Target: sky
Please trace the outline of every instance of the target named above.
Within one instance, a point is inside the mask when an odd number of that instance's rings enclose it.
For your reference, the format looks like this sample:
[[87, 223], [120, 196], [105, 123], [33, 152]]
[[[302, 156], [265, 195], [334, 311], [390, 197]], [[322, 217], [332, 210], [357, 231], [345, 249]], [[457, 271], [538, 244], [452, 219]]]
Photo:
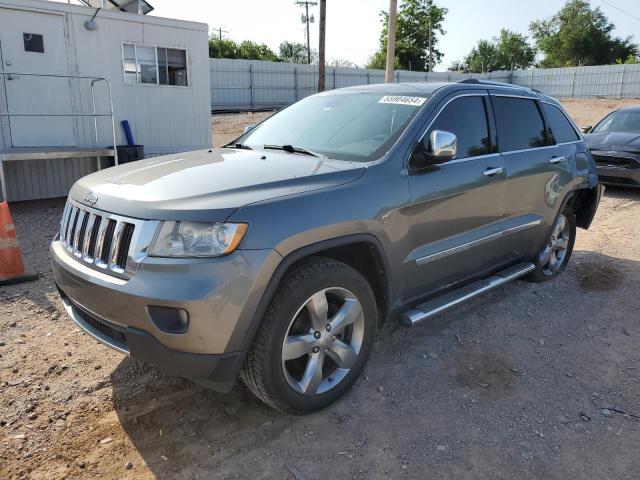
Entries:
[[[207, 23], [212, 32], [222, 28], [224, 37], [237, 41], [248, 40], [266, 44], [276, 52], [283, 40], [305, 42], [305, 26], [300, 19], [303, 9], [290, 0], [148, 0], [155, 8], [151, 15], [197, 21]], [[436, 4], [449, 9], [444, 22], [445, 35], [440, 39], [439, 48], [445, 55], [442, 62], [434, 70], [443, 71], [453, 62], [462, 59], [480, 39], [489, 39], [497, 35], [502, 27], [528, 34], [528, 26], [531, 20], [550, 17], [564, 4], [563, 0], [436, 0]], [[378, 47], [381, 26], [379, 12], [388, 8], [389, 0], [327, 0], [327, 34], [326, 46], [328, 59], [347, 59], [362, 67]], [[592, 7], [599, 6], [616, 27], [614, 35], [624, 37], [637, 33], [633, 41], [640, 43], [640, 0], [591, 0]], [[317, 48], [319, 7], [309, 7], [316, 20], [311, 26], [311, 48]]]

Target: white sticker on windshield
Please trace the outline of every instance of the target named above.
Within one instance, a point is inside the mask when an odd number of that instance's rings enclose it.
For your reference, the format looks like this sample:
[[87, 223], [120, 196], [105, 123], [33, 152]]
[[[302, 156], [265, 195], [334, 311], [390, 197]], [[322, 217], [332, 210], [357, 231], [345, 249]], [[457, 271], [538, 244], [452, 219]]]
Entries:
[[412, 105], [417, 107], [423, 105], [427, 99], [424, 97], [404, 96], [394, 95], [386, 95], [379, 100], [378, 103], [389, 104], [393, 104]]

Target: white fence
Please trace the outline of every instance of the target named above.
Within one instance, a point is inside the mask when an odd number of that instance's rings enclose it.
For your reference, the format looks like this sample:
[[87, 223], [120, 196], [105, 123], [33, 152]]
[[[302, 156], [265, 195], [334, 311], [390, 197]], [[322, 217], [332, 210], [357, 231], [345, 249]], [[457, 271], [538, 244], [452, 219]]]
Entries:
[[[211, 111], [235, 111], [269, 109], [282, 107], [316, 92], [318, 80], [317, 66], [313, 65], [248, 60], [210, 59]], [[395, 71], [395, 82], [456, 81], [467, 78], [482, 78], [529, 87], [558, 98], [592, 98], [597, 97], [620, 98], [640, 98], [640, 65], [610, 65], [604, 66], [502, 71], [483, 74], [466, 74], [455, 72], [435, 72]], [[356, 85], [384, 83], [384, 70], [327, 67], [325, 80], [326, 90]]]

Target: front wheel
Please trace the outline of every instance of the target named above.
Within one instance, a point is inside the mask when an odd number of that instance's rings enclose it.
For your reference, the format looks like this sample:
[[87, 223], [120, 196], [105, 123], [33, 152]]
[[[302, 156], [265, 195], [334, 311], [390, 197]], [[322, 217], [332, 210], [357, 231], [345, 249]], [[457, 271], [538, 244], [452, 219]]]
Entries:
[[575, 215], [571, 208], [567, 206], [556, 219], [552, 227], [548, 237], [534, 260], [535, 269], [528, 275], [527, 279], [534, 282], [542, 282], [547, 281], [557, 276], [565, 269], [573, 250], [576, 234], [576, 224]]
[[349, 389], [360, 375], [370, 354], [375, 335], [377, 312], [374, 294], [366, 279], [357, 271], [344, 263], [324, 258], [314, 258], [296, 268], [285, 277], [269, 306], [253, 345], [249, 352], [241, 373], [244, 383], [258, 398], [274, 408], [289, 413], [301, 414], [313, 412], [332, 404]]

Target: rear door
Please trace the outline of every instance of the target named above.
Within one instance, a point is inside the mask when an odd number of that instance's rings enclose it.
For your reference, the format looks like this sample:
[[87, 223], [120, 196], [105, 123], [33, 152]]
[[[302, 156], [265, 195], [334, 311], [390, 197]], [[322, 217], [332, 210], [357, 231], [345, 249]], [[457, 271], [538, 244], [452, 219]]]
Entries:
[[[64, 15], [5, 9], [0, 9], [0, 44], [5, 93], [8, 112], [16, 114], [47, 114], [52, 115], [69, 114], [71, 110], [71, 100], [69, 79], [52, 76], [37, 76], [25, 74], [68, 74], [68, 68], [65, 38]], [[75, 145], [72, 116], [11, 116], [9, 120], [12, 147], [59, 146]]]
[[510, 222], [520, 230], [509, 236], [508, 248], [512, 259], [531, 258], [535, 255], [545, 234], [552, 223], [563, 199], [566, 188], [572, 177], [570, 166], [572, 155], [570, 149], [556, 145], [547, 126], [542, 105], [535, 97], [519, 96], [504, 94], [492, 94], [492, 104], [494, 109], [498, 135], [498, 145], [503, 157], [506, 171], [506, 215], [510, 218]]
[[458, 143], [458, 154], [454, 160], [422, 170], [410, 171], [409, 180], [411, 195], [411, 206], [404, 212], [409, 216], [411, 250], [407, 254], [404, 264], [406, 270], [407, 288], [406, 297], [411, 298], [448, 287], [488, 269], [493, 269], [500, 260], [502, 249], [498, 247], [500, 241], [501, 221], [504, 215], [504, 167], [502, 157], [494, 150], [494, 129], [488, 95], [485, 91], [476, 90], [471, 93], [455, 93], [442, 100], [433, 119], [428, 121], [419, 138], [437, 129], [455, 133]]

